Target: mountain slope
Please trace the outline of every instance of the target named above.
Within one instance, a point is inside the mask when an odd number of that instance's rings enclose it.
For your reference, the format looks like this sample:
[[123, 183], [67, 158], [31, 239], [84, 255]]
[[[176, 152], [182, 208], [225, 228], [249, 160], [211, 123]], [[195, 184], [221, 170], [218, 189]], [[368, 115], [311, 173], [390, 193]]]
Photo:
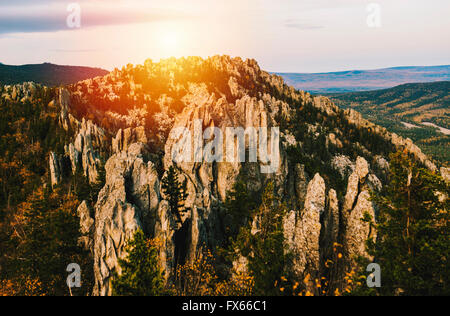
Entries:
[[339, 93], [357, 91], [377, 90], [386, 88], [390, 88], [395, 86], [408, 83], [444, 81], [450, 80], [450, 65], [443, 66], [405, 67], [398, 67], [374, 70], [361, 70], [337, 72], [325, 73], [279, 73], [286, 81], [290, 85], [294, 86], [295, 88], [318, 94], [329, 93]]
[[18, 84], [24, 82], [34, 82], [49, 86], [55, 86], [71, 84], [86, 79], [105, 75], [109, 72], [100, 68], [96, 68], [73, 66], [62, 66], [49, 63], [17, 66], [5, 65], [0, 63], [0, 83], [4, 85]]
[[[409, 137], [427, 152], [436, 158], [448, 163], [450, 159], [448, 129], [450, 129], [450, 81], [429, 83], [415, 83], [402, 85], [389, 89], [366, 92], [355, 92], [340, 94], [332, 94], [328, 95], [337, 105], [343, 108], [351, 108], [361, 113], [369, 120], [405, 137]], [[443, 128], [442, 132], [432, 127], [428, 127], [422, 123], [432, 123]]]
[[[213, 253], [224, 277], [232, 276], [247, 259], [250, 254], [223, 258], [217, 248], [232, 248], [230, 241], [242, 227], [250, 227], [253, 235], [260, 234], [261, 214], [253, 213], [238, 202], [231, 211], [229, 204], [230, 193], [240, 187], [257, 204], [266, 188], [272, 188], [279, 204], [287, 207], [280, 221], [286, 249], [294, 257], [283, 269], [303, 290], [318, 293], [316, 284], [304, 280], [326, 277], [342, 290], [343, 275], [355, 266], [355, 257], [362, 256], [371, 259], [363, 247], [367, 238], [376, 235], [369, 221], [361, 222], [361, 218], [370, 215], [371, 221], [376, 220], [375, 207], [370, 199], [369, 190], [379, 191], [387, 180], [389, 154], [398, 150], [407, 151], [430, 170], [437, 171], [436, 166], [412, 143], [366, 120], [353, 109], [342, 110], [325, 97], [316, 97], [288, 86], [281, 78], [261, 70], [255, 60], [217, 56], [206, 59], [195, 57], [164, 60], [154, 64], [150, 59], [144, 65], [128, 66], [102, 77], [81, 81], [63, 88], [51, 89], [32, 84], [16, 85], [14, 95], [2, 87], [1, 110], [3, 143], [1, 173], [15, 178], [0, 196], [1, 208], [13, 213], [18, 205], [27, 204], [28, 192], [44, 188], [66, 192], [78, 191], [77, 179], [80, 175], [98, 189], [98, 195], [86, 194], [78, 208], [83, 244], [93, 254], [94, 295], [111, 295], [110, 281], [116, 271], [120, 271], [119, 260], [126, 256], [126, 245], [136, 230], [141, 230], [150, 238], [155, 238], [161, 246], [159, 259], [168, 285], [176, 285], [177, 268], [184, 263], [193, 263], [206, 248]], [[249, 153], [243, 161], [230, 161], [225, 154], [239, 142], [220, 142], [217, 135], [227, 135], [227, 128], [268, 128], [268, 143], [275, 143], [264, 156], [265, 149], [260, 142], [258, 154], [250, 158], [253, 151], [250, 140], [242, 143], [242, 152]], [[183, 205], [187, 211], [181, 214], [171, 208], [170, 196], [161, 186], [172, 166], [177, 172], [180, 182], [185, 184], [186, 194]], [[201, 135], [203, 155], [194, 159], [195, 150], [189, 151], [199, 137], [188, 138], [184, 132], [206, 131], [210, 131]], [[342, 245], [341, 258], [332, 274], [326, 267], [328, 260], [338, 260], [334, 249], [336, 244]], [[186, 150], [190, 154], [185, 161], [176, 159]], [[38, 175], [27, 171], [38, 165]], [[279, 128], [279, 144], [276, 135], [270, 132]], [[8, 241], [10, 235], [6, 234], [0, 241]], [[8, 258], [0, 257], [0, 267]], [[274, 169], [268, 168], [270, 162], [275, 162]], [[44, 113], [33, 113], [33, 107]], [[10, 152], [19, 152], [18, 159]]]

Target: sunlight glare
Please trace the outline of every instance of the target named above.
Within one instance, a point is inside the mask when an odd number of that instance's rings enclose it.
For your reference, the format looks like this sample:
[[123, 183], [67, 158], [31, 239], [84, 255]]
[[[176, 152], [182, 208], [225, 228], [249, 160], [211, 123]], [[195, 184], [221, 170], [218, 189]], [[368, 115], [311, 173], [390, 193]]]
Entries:
[[160, 41], [159, 39], [161, 49], [164, 53], [165, 55], [169, 55], [173, 56], [177, 54], [179, 49], [180, 42], [179, 33], [172, 29], [165, 29], [167, 30], [163, 30], [160, 34]]

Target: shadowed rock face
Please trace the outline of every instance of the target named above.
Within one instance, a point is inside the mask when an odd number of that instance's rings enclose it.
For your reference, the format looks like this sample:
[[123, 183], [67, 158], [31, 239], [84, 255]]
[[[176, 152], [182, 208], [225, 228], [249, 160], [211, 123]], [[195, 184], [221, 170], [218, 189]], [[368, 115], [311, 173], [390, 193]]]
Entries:
[[106, 164], [106, 183], [99, 195], [95, 208], [94, 256], [95, 263], [94, 270], [96, 281], [94, 293], [100, 295], [107, 295], [112, 293], [108, 283], [112, 274], [116, 269], [120, 274], [120, 268], [117, 260], [126, 256], [125, 248], [127, 241], [131, 238], [136, 230], [140, 229], [145, 230], [146, 226], [154, 226], [159, 204], [159, 180], [153, 164], [145, 159], [146, 149], [143, 143], [134, 143], [128, 149], [112, 156]]
[[[106, 162], [106, 182], [95, 205], [95, 218], [89, 218], [89, 213], [84, 206], [79, 206], [83, 230], [92, 232], [92, 240], [85, 243], [92, 248], [95, 262], [95, 295], [111, 295], [109, 283], [112, 273], [120, 270], [117, 259], [126, 257], [125, 246], [135, 231], [141, 228], [149, 237], [158, 238], [162, 245], [160, 259], [167, 281], [171, 282], [177, 262], [192, 261], [203, 246], [214, 250], [227, 239], [224, 223], [229, 219], [224, 205], [227, 195], [239, 177], [245, 176], [245, 180], [252, 192], [261, 191], [269, 181], [274, 182], [275, 194], [290, 207], [283, 221], [287, 250], [294, 254], [291, 272], [301, 281], [309, 274], [313, 280], [332, 253], [334, 242], [342, 243], [349, 266], [357, 255], [367, 256], [363, 242], [374, 233], [361, 219], [366, 212], [376, 221], [373, 205], [369, 198], [369, 189], [380, 189], [383, 184], [375, 174], [377, 169], [384, 173], [388, 165], [387, 158], [376, 152], [371, 152], [360, 143], [354, 145], [343, 131], [345, 119], [354, 129], [364, 129], [379, 136], [391, 145], [409, 150], [431, 168], [433, 164], [412, 144], [363, 119], [358, 113], [350, 111], [343, 112], [327, 99], [322, 97], [312, 98], [309, 94], [297, 91], [285, 85], [281, 78], [261, 71], [255, 61], [229, 58], [225, 56], [204, 60], [197, 58], [163, 61], [157, 64], [148, 61], [145, 65], [114, 72], [104, 77], [80, 83], [60, 92], [57, 102], [61, 103], [61, 125], [74, 132], [74, 143], [68, 144], [66, 154], [73, 169], [80, 166], [91, 182], [95, 181], [101, 151]], [[274, 173], [263, 173], [261, 168], [268, 165], [258, 157], [255, 162], [239, 162], [173, 161], [172, 149], [182, 143], [185, 148], [193, 146], [194, 140], [182, 142], [176, 130], [182, 127], [194, 133], [197, 123], [203, 128], [214, 127], [226, 135], [226, 129], [232, 127], [280, 127], [280, 161]], [[181, 181], [186, 180], [188, 197], [184, 204], [189, 211], [182, 215], [182, 224], [177, 221], [161, 188], [161, 180], [172, 165], [179, 172]], [[90, 100], [90, 91], [96, 89], [103, 91], [108, 108], [102, 112], [84, 104], [93, 121], [71, 115], [73, 108], [80, 109], [74, 100]], [[133, 110], [125, 114], [114, 113], [114, 99], [128, 82], [126, 94], [135, 102]], [[152, 91], [158, 86], [141, 82], [134, 74], [138, 69], [149, 78], [158, 78], [167, 83], [162, 93]], [[321, 161], [335, 170], [336, 174], [329, 174], [329, 169], [314, 170], [311, 161]], [[59, 173], [57, 159], [51, 155], [50, 166], [56, 182]], [[326, 135], [328, 140], [321, 147], [307, 146], [307, 142], [318, 145], [321, 135]], [[333, 177], [345, 179], [348, 187], [336, 187]], [[331, 150], [332, 146], [340, 152], [324, 156], [318, 152]], [[296, 146], [309, 149], [292, 154], [289, 149]], [[223, 153], [236, 144], [223, 142]], [[299, 115], [311, 116], [296, 125]], [[315, 292], [314, 283], [304, 285]], [[250, 149], [247, 140], [244, 145], [246, 152]], [[208, 76], [199, 76], [207, 68]], [[149, 113], [151, 105], [159, 109]], [[308, 108], [315, 113], [301, 112]]]

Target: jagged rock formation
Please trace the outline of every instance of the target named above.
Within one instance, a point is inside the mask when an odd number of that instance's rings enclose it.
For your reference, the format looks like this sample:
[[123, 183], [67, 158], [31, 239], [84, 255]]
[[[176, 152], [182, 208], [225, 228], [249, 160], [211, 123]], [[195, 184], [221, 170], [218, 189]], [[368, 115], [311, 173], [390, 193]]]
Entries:
[[320, 267], [320, 256], [319, 241], [321, 229], [320, 216], [325, 210], [325, 183], [322, 177], [317, 173], [308, 185], [306, 196], [304, 209], [298, 213], [294, 211], [289, 212], [287, 216], [284, 220], [284, 227], [285, 237], [288, 245], [288, 249], [294, 256], [292, 269], [296, 277], [302, 280], [309, 274], [312, 282], [305, 285], [309, 291], [315, 292], [315, 284], [313, 283]]
[[[106, 76], [82, 82], [60, 91], [56, 100], [61, 106], [60, 124], [68, 131], [74, 131], [74, 141], [65, 147], [72, 171], [80, 167], [91, 182], [95, 182], [101, 153], [106, 163], [106, 184], [100, 193], [94, 210], [95, 218], [89, 217], [86, 205], [79, 208], [83, 232], [94, 234], [90, 244], [95, 258], [95, 295], [107, 295], [111, 293], [109, 282], [114, 271], [121, 272], [117, 260], [124, 257], [126, 243], [138, 228], [154, 238], [158, 238], [162, 245], [160, 260], [169, 283], [177, 264], [192, 260], [203, 246], [215, 250], [227, 237], [223, 227], [228, 215], [224, 205], [228, 193], [242, 176], [252, 192], [260, 192], [269, 181], [273, 182], [276, 195], [291, 208], [283, 220], [287, 249], [295, 255], [291, 271], [301, 282], [307, 274], [314, 281], [326, 259], [331, 256], [334, 242], [342, 242], [350, 266], [356, 256], [368, 256], [364, 248], [364, 241], [375, 234], [370, 225], [360, 220], [368, 213], [374, 222], [376, 215], [369, 194], [369, 190], [381, 190], [388, 166], [386, 151], [389, 147], [408, 150], [433, 171], [437, 168], [413, 143], [365, 120], [357, 112], [340, 110], [327, 98], [315, 97], [287, 86], [281, 78], [262, 71], [254, 61], [215, 56], [207, 60], [199, 58], [172, 59], [114, 71]], [[183, 214], [182, 223], [178, 223], [160, 187], [161, 180], [171, 165], [179, 172], [181, 181], [186, 180], [188, 197], [184, 204], [189, 211]], [[279, 127], [280, 143], [268, 151], [274, 158], [279, 150], [279, 160], [265, 160], [259, 151], [252, 152], [251, 136], [240, 144], [233, 136], [228, 139], [228, 128], [252, 128], [268, 128], [268, 145], [279, 136], [270, 132], [273, 127]], [[57, 183], [61, 173], [56, 155], [50, 157], [51, 181]], [[228, 159], [237, 156], [241, 144], [245, 158], [244, 162]], [[92, 121], [74, 116], [85, 112], [91, 114]], [[368, 137], [375, 137], [380, 146], [372, 146]], [[312, 292], [316, 290], [314, 283], [304, 285]], [[340, 185], [336, 178], [347, 181], [347, 187]], [[224, 136], [223, 143], [217, 141], [219, 133]], [[128, 108], [117, 102], [126, 99]], [[217, 159], [206, 161], [205, 154]], [[246, 258], [240, 258], [241, 267]], [[211, 133], [202, 133], [208, 128]]]
[[145, 145], [141, 143], [134, 143], [128, 149], [112, 156], [106, 164], [106, 183], [99, 195], [95, 208], [94, 257], [95, 263], [94, 270], [96, 281], [94, 292], [99, 295], [111, 294], [109, 281], [114, 271], [121, 272], [117, 261], [126, 255], [125, 251], [126, 243], [133, 235], [136, 230], [154, 226], [159, 203], [159, 182], [157, 174], [152, 163], [146, 159], [146, 152]]
[[334, 244], [339, 242], [340, 217], [340, 213], [339, 202], [336, 191], [334, 189], [330, 189], [328, 193], [326, 207], [325, 212], [323, 216], [323, 224], [321, 232], [321, 248], [322, 250], [321, 255], [322, 263], [333, 256], [333, 248]]
[[83, 245], [84, 248], [88, 250], [93, 251], [93, 247], [94, 225], [94, 220], [91, 216], [91, 210], [87, 202], [83, 201], [80, 205], [77, 210], [77, 214], [80, 219], [80, 231], [82, 236], [78, 242]]
[[[60, 125], [67, 131], [75, 131], [74, 142], [70, 143], [65, 146], [65, 152], [63, 157], [52, 153], [49, 159], [52, 186], [59, 184], [61, 181], [61, 175], [65, 173], [71, 173], [75, 174], [80, 169], [90, 182], [95, 184], [99, 175], [99, 169], [101, 165], [100, 155], [99, 151], [107, 142], [105, 131], [90, 120], [87, 120], [83, 117], [79, 122], [69, 111], [70, 95], [67, 89], [60, 89], [57, 94], [55, 101], [61, 109], [59, 120]], [[64, 165], [63, 160], [67, 158], [70, 163], [70, 170], [64, 170]]]
[[60, 183], [61, 182], [62, 172], [62, 164], [61, 159], [58, 155], [53, 152], [51, 152], [49, 156], [49, 169], [50, 173], [51, 185], [54, 186]]
[[128, 128], [124, 130], [120, 129], [117, 134], [115, 138], [112, 139], [112, 150], [114, 153], [118, 153], [122, 151], [126, 151], [131, 144], [139, 142], [142, 143], [148, 143], [147, 138], [145, 132], [145, 127], [141, 126], [134, 129]]
[[[7, 99], [5, 100], [10, 100], [20, 102], [24, 102], [28, 100], [32, 100], [35, 94], [37, 89], [36, 88], [38, 85], [32, 82], [25, 82], [21, 84], [11, 85], [7, 85], [3, 87], [2, 87], [4, 91], [3, 92], [1, 96], [1, 97]], [[44, 89], [48, 89], [45, 86]]]
[[442, 167], [440, 171], [441, 171], [441, 174], [444, 179], [448, 185], [449, 182], [450, 184], [450, 168], [448, 168]]
[[377, 238], [370, 224], [362, 221], [367, 213], [370, 217], [372, 222], [376, 221], [374, 208], [370, 199], [370, 195], [368, 189], [367, 177], [369, 173], [369, 167], [367, 162], [364, 158], [358, 157], [356, 164], [355, 170], [349, 178], [347, 192], [345, 199], [342, 213], [345, 227], [343, 242], [348, 260], [353, 262], [359, 256], [370, 258], [365, 249], [365, 241], [370, 237]]

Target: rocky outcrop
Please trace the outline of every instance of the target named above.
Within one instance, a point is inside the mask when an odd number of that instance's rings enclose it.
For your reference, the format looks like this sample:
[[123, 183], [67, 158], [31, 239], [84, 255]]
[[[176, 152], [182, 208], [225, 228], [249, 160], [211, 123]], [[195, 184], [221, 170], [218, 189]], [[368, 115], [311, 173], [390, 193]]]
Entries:
[[298, 164], [296, 164], [294, 168], [294, 180], [295, 194], [298, 200], [298, 204], [297, 204], [299, 208], [303, 208], [304, 206], [305, 201], [307, 193], [308, 183], [307, 179], [308, 179], [306, 174], [305, 171], [304, 165]]
[[447, 168], [443, 167], [440, 169], [441, 173], [441, 174], [445, 182], [448, 184], [450, 183], [450, 168]]
[[[37, 87], [41, 87], [41, 86], [32, 82], [25, 82], [21, 84], [9, 85], [4, 86], [4, 91], [1, 96], [3, 99], [8, 100], [22, 102], [30, 101], [34, 99], [36, 95]], [[46, 87], [42, 87], [45, 90], [49, 89]]]
[[348, 176], [354, 172], [355, 166], [352, 162], [347, 156], [343, 155], [339, 155], [334, 157], [333, 158], [331, 164], [334, 169], [337, 170], [343, 179], [348, 177]]
[[132, 237], [135, 231], [139, 229], [147, 232], [155, 226], [155, 221], [159, 204], [159, 181], [153, 162], [147, 161], [145, 145], [141, 143], [134, 143], [127, 150], [114, 155], [109, 159], [105, 166], [106, 174], [106, 184], [99, 194], [98, 200], [95, 206], [94, 262], [95, 286], [94, 293], [98, 295], [107, 295], [112, 293], [108, 283], [114, 271], [120, 272], [120, 267], [117, 260], [126, 256], [125, 248], [128, 240]]
[[[317, 173], [314, 178], [309, 182], [305, 202], [305, 206], [303, 211], [299, 213], [295, 211], [290, 211], [284, 219], [284, 233], [288, 249], [293, 255], [293, 262], [292, 271], [296, 277], [302, 280], [309, 274], [313, 282], [320, 268], [320, 257], [319, 242], [321, 229], [320, 214], [325, 211], [325, 183], [322, 177]], [[316, 288], [314, 282], [306, 285], [308, 290], [315, 292]]]
[[[371, 224], [375, 224], [375, 213], [373, 205], [370, 199], [370, 195], [368, 191], [364, 190], [358, 196], [357, 203], [346, 219], [346, 228], [344, 240], [344, 249], [345, 249], [349, 260], [354, 262], [358, 257], [362, 257], [372, 260], [374, 259], [370, 256], [369, 256], [366, 250], [366, 241], [370, 238], [376, 238], [376, 233]], [[366, 218], [371, 221], [367, 222], [362, 220]]]
[[105, 141], [105, 135], [103, 130], [99, 128], [90, 120], [86, 121], [83, 117], [83, 119], [79, 126], [78, 134], [76, 135], [74, 145], [70, 144], [68, 152], [65, 153], [69, 155], [72, 167], [72, 172], [75, 173], [78, 168], [83, 171], [84, 175], [88, 178], [90, 183], [96, 183], [99, 175], [99, 168], [101, 165], [100, 155], [98, 150]]
[[[97, 183], [99, 175], [99, 169], [102, 164], [100, 157], [100, 151], [107, 143], [105, 132], [91, 121], [83, 118], [81, 122], [75, 119], [69, 112], [70, 95], [66, 89], [58, 89], [56, 101], [59, 105], [61, 109], [59, 120], [60, 125], [67, 131], [71, 130], [75, 132], [74, 142], [66, 145], [64, 155], [58, 155], [51, 153], [49, 157], [50, 172], [51, 182], [52, 186], [59, 184], [62, 180], [64, 174], [74, 174], [80, 169], [91, 183]], [[71, 161], [69, 167], [64, 161]]]
[[131, 144], [139, 142], [145, 144], [147, 143], [147, 139], [144, 126], [142, 126], [135, 128], [128, 128], [124, 130], [120, 129], [117, 134], [115, 138], [112, 139], [112, 149], [115, 154], [122, 151], [126, 151]]
[[63, 168], [60, 156], [56, 154], [52, 151], [49, 156], [49, 164], [50, 178], [52, 187], [56, 186], [57, 185], [61, 182], [62, 178], [62, 172]]
[[334, 244], [338, 243], [340, 219], [340, 214], [339, 203], [336, 191], [334, 189], [330, 189], [328, 193], [325, 213], [323, 215], [323, 224], [321, 234], [321, 255], [322, 263], [332, 257]]
[[[375, 236], [370, 224], [360, 220], [368, 214], [374, 222], [375, 212], [369, 194], [369, 190], [380, 190], [387, 174], [388, 161], [378, 153], [370, 153], [367, 148], [347, 136], [343, 129], [364, 129], [370, 133], [376, 133], [398, 148], [407, 149], [432, 169], [431, 164], [415, 145], [365, 120], [356, 112], [348, 110], [344, 113], [326, 97], [315, 97], [287, 86], [281, 78], [262, 71], [253, 60], [215, 56], [205, 61], [200, 58], [188, 58], [179, 63], [174, 59], [164, 60], [158, 64], [148, 61], [135, 72], [144, 73], [153, 80], [160, 74], [169, 79], [161, 83], [164, 93], [159, 94], [143, 90], [145, 86], [133, 77], [133, 69], [128, 67], [121, 72], [115, 71], [103, 78], [97, 78], [78, 83], [72, 93], [85, 102], [89, 101], [83, 94], [105, 93], [105, 100], [116, 100], [123, 93], [134, 103], [126, 115], [107, 110], [104, 114], [111, 126], [122, 127], [109, 143], [105, 131], [90, 121], [77, 121], [70, 113], [71, 96], [62, 89], [57, 99], [61, 106], [60, 122], [65, 129], [75, 131], [75, 142], [66, 146], [66, 156], [70, 159], [72, 170], [81, 169], [92, 183], [97, 178], [101, 148], [113, 152], [106, 164], [106, 183], [93, 210], [89, 211], [87, 205], [80, 205], [79, 212], [84, 232], [93, 231], [92, 244], [95, 262], [96, 295], [110, 295], [109, 281], [114, 271], [121, 272], [117, 260], [124, 257], [126, 244], [136, 230], [141, 229], [161, 243], [160, 263], [165, 271], [166, 280], [171, 281], [177, 264], [193, 260], [202, 248], [217, 249], [227, 239], [224, 224], [229, 218], [224, 201], [238, 179], [244, 179], [251, 192], [260, 192], [269, 181], [274, 183], [275, 195], [292, 209], [283, 219], [287, 248], [294, 256], [291, 270], [300, 282], [308, 275], [313, 283], [326, 258], [331, 258], [334, 243], [343, 242], [346, 257], [351, 263], [357, 255], [368, 257], [363, 246], [368, 236]], [[279, 159], [274, 167], [257, 152], [253, 153], [249, 134], [242, 144], [234, 136], [227, 142], [227, 128], [241, 128], [245, 136], [246, 128], [268, 128], [268, 143], [277, 136], [269, 135], [272, 127], [280, 127]], [[186, 212], [182, 214], [181, 223], [175, 217], [160, 186], [160, 179], [147, 151], [146, 143], [159, 149], [151, 154], [162, 178], [172, 165], [179, 173], [179, 180], [187, 184]], [[323, 136], [336, 157], [305, 151], [307, 147]], [[326, 173], [330, 164], [348, 184], [344, 200], [339, 201], [338, 196], [345, 188], [331, 187], [335, 181]], [[227, 154], [233, 149], [235, 159], [242, 145], [246, 161], [229, 160]], [[161, 110], [151, 117], [151, 126], [145, 126], [149, 104]], [[362, 156], [353, 161], [355, 150], [373, 163], [374, 170]], [[52, 159], [54, 177], [58, 180], [57, 159]], [[186, 63], [195, 70], [194, 80], [190, 80]], [[258, 218], [254, 218], [252, 233], [258, 232]], [[316, 284], [308, 283], [306, 288], [316, 294]], [[323, 123], [331, 117], [336, 126], [330, 127]], [[87, 213], [95, 213], [94, 229]], [[214, 77], [215, 81], [201, 82], [202, 77]], [[300, 115], [310, 115], [309, 110], [315, 114], [302, 121]], [[305, 125], [295, 130], [297, 119]], [[181, 70], [186, 81], [177, 78]], [[296, 146], [299, 151], [292, 153], [288, 150]], [[245, 266], [246, 259], [242, 257], [238, 261]], [[215, 75], [204, 76], [205, 69]], [[215, 142], [221, 134], [223, 142]]]
[[[348, 186], [343, 208], [344, 232], [343, 240], [344, 248], [348, 261], [354, 263], [356, 258], [360, 256], [370, 259], [365, 249], [366, 241], [369, 237], [374, 237], [375, 233], [372, 228], [371, 223], [375, 223], [375, 213], [374, 208], [370, 199], [370, 195], [368, 189], [371, 186], [376, 187], [379, 183], [373, 177], [369, 176], [369, 166], [366, 160], [361, 157], [357, 157], [356, 166], [354, 171], [350, 177], [348, 182]], [[370, 218], [370, 222], [362, 221], [366, 218]], [[367, 178], [372, 179], [370, 182]]]
[[80, 232], [82, 236], [80, 237], [79, 242], [86, 250], [93, 252], [93, 240], [94, 228], [95, 228], [94, 224], [94, 220], [91, 216], [92, 211], [87, 202], [83, 201], [80, 205], [77, 210], [77, 214], [80, 219]]

